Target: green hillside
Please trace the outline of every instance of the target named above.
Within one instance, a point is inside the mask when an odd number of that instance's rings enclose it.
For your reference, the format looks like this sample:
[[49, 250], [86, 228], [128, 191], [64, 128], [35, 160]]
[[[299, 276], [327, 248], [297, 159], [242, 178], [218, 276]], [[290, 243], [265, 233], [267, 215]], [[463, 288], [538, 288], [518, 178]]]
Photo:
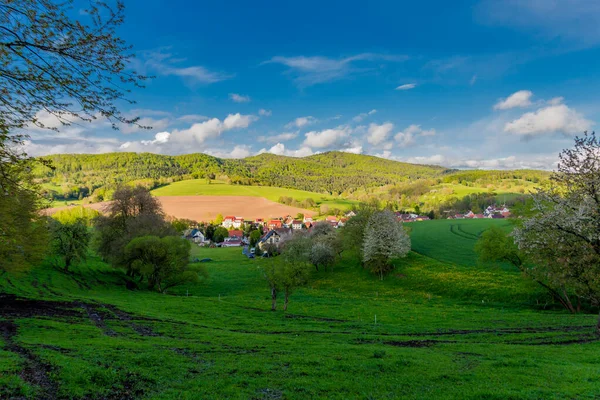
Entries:
[[[599, 343], [592, 334], [595, 316], [534, 309], [539, 293], [516, 274], [443, 263], [415, 253], [398, 262], [395, 273], [382, 281], [360, 269], [350, 254], [331, 272], [314, 272], [309, 286], [294, 294], [287, 313], [267, 311], [271, 302], [259, 268], [270, 260], [247, 260], [238, 249], [194, 249], [195, 256], [215, 259], [207, 264], [209, 279], [202, 283], [185, 285], [167, 295], [125, 289], [122, 272], [93, 259], [67, 275], [45, 264], [24, 275], [0, 276], [0, 292], [21, 296], [21, 301], [4, 294], [0, 299], [0, 398], [141, 398], [164, 399], [197, 398], [398, 398], [498, 398], [592, 398], [598, 393]], [[26, 370], [33, 367], [49, 373], [35, 379], [28, 376]], [[544, 385], [538, 384], [543, 368]]]
[[442, 262], [473, 267], [477, 266], [477, 256], [473, 249], [476, 242], [480, 235], [491, 226], [496, 226], [510, 230], [512, 226], [510, 220], [502, 219], [498, 220], [488, 219], [461, 219], [457, 220], [441, 220], [427, 221], [407, 224], [411, 231], [412, 245], [413, 251]]
[[[475, 208], [495, 202], [514, 201], [547, 180], [548, 172], [529, 170], [507, 171], [456, 171], [437, 166], [410, 164], [370, 156], [336, 152], [330, 152], [301, 158], [264, 154], [244, 159], [222, 159], [202, 154], [171, 156], [142, 153], [112, 153], [96, 155], [57, 155], [43, 158], [52, 163], [54, 169], [38, 166], [34, 172], [36, 179], [52, 198], [71, 201], [87, 198], [93, 202], [110, 198], [111, 190], [119, 183], [137, 183], [153, 189], [160, 188], [154, 193], [167, 194], [199, 193], [219, 195], [220, 191], [239, 193], [254, 191], [247, 188], [236, 190], [217, 185], [194, 189], [202, 179], [206, 183], [226, 182], [231, 185], [269, 187], [312, 192], [311, 196], [335, 198], [338, 203], [337, 208], [347, 208], [351, 202], [363, 202], [375, 199], [396, 209], [414, 209], [418, 206], [423, 210], [456, 209]], [[484, 194], [487, 198], [472, 199], [460, 204], [463, 197]], [[193, 181], [187, 184], [177, 184], [181, 181]], [[277, 201], [267, 192], [266, 197]]]
[[215, 182], [207, 183], [206, 180], [197, 179], [176, 182], [153, 190], [152, 194], [156, 196], [190, 196], [199, 195], [222, 196], [242, 196], [263, 197], [273, 201], [277, 202], [284, 197], [289, 197], [299, 202], [312, 199], [317, 206], [325, 205], [332, 209], [337, 208], [341, 210], [346, 210], [357, 204], [357, 202], [336, 197], [326, 194], [322, 194], [294, 189], [286, 189], [277, 187], [259, 186], [232, 185], [224, 182]]

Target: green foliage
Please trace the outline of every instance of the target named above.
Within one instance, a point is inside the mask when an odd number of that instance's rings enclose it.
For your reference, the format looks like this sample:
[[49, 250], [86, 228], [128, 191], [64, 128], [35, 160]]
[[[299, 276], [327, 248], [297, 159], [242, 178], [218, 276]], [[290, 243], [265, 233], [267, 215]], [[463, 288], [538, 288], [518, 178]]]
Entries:
[[224, 219], [223, 215], [219, 213], [216, 217], [214, 223], [216, 225], [221, 225]]
[[222, 243], [226, 237], [230, 236], [228, 231], [225, 227], [219, 226], [214, 230], [214, 232], [212, 236], [212, 240], [217, 243]]
[[249, 237], [250, 243], [250, 247], [256, 247], [261, 237], [262, 236], [260, 231], [258, 230], [252, 230], [250, 233]]
[[149, 289], [156, 289], [163, 294], [169, 288], [191, 282], [198, 282], [198, 273], [188, 269], [190, 250], [190, 242], [182, 238], [169, 236], [161, 238], [154, 236], [144, 236], [136, 238], [129, 242], [125, 248], [124, 262], [130, 272], [131, 270], [134, 276], [139, 276], [147, 280]]
[[[536, 266], [531, 272], [536, 276], [542, 276], [547, 279], [551, 287], [575, 292], [579, 297], [589, 300], [593, 305], [600, 305], [600, 213], [600, 142], [594, 133], [586, 134], [582, 137], [575, 138], [574, 148], [565, 150], [561, 153], [557, 171], [551, 177], [551, 186], [545, 189], [541, 188], [532, 195], [534, 213], [515, 230], [514, 237], [519, 247]], [[600, 336], [600, 318], [597, 327], [597, 332]]]
[[50, 225], [52, 245], [53, 254], [64, 260], [64, 270], [68, 272], [73, 262], [82, 261], [86, 259], [91, 235], [85, 220], [81, 219], [71, 223], [63, 223], [57, 220], [53, 221]]
[[106, 260], [117, 266], [124, 266], [124, 248], [133, 238], [150, 235], [162, 237], [177, 234], [172, 225], [165, 220], [159, 201], [150, 195], [147, 189], [140, 186], [133, 188], [121, 185], [115, 192], [113, 198], [107, 209], [107, 214], [98, 216], [95, 221], [95, 246], [99, 254]]
[[52, 218], [58, 221], [62, 224], [73, 224], [79, 221], [83, 221], [86, 226], [90, 227], [94, 219], [98, 217], [101, 214], [99, 212], [93, 209], [81, 206], [76, 206], [78, 207], [69, 208], [62, 210], [60, 210], [52, 214]]
[[363, 261], [368, 269], [373, 273], [378, 274], [383, 281], [383, 276], [394, 268], [391, 262], [392, 259], [406, 256], [411, 248], [410, 238], [392, 212], [388, 210], [375, 212], [370, 218], [365, 228], [363, 247]]
[[[47, 248], [48, 241], [47, 220], [40, 215], [40, 209], [43, 204], [43, 199], [37, 194], [37, 187], [33, 184], [29, 170], [31, 162], [16, 159], [12, 161], [0, 158], [0, 273], [9, 270], [19, 270], [28, 269], [31, 265], [41, 261], [45, 255]], [[0, 151], [4, 143], [0, 141]]]

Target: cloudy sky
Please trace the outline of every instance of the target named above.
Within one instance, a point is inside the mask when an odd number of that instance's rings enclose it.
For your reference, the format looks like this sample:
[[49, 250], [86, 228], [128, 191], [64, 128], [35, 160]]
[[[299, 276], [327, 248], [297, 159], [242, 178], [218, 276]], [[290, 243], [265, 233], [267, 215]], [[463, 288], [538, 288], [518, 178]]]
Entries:
[[[468, 168], [553, 168], [560, 150], [571, 145], [573, 136], [595, 128], [600, 117], [600, 2], [593, 0], [479, 0], [455, 2], [443, 1], [335, 1], [271, 2], [225, 1], [199, 2], [194, 7], [186, 0], [128, 0], [128, 18], [120, 33], [135, 48], [137, 57], [131, 68], [156, 77], [130, 97], [138, 102], [126, 114], [143, 118], [140, 123], [154, 127], [148, 131], [125, 126], [118, 132], [102, 121], [70, 127], [59, 132], [32, 130], [26, 148], [31, 155], [127, 151], [175, 154], [202, 152], [221, 157], [239, 158], [266, 152], [300, 157], [332, 149], [373, 155], [396, 160]], [[40, 113], [39, 117], [52, 125], [51, 118]]]

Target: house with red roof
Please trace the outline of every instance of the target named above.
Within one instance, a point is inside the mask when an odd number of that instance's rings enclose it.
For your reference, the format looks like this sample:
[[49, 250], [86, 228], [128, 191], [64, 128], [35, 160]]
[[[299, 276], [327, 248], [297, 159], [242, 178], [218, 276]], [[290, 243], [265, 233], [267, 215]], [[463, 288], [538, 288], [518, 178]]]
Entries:
[[283, 223], [281, 220], [273, 219], [268, 222], [268, 228], [272, 230], [273, 229], [279, 229], [283, 227]]

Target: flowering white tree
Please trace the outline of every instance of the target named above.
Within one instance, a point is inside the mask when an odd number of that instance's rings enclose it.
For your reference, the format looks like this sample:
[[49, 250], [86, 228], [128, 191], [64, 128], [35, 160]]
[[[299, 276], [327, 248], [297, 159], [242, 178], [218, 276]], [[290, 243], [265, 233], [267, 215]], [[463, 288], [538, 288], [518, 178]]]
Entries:
[[383, 281], [383, 275], [393, 269], [391, 262], [392, 259], [406, 256], [411, 248], [411, 243], [410, 238], [404, 229], [402, 225], [391, 211], [387, 210], [374, 213], [370, 218], [365, 229], [365, 233], [363, 243], [363, 261], [368, 268], [374, 273], [378, 274]]
[[[586, 134], [581, 138], [576, 138], [574, 148], [565, 150], [560, 154], [558, 170], [552, 175], [550, 188], [540, 189], [533, 195], [534, 204], [533, 209], [534, 215], [523, 222], [522, 226], [515, 230], [514, 235], [518, 247], [536, 264], [531, 273], [546, 277], [554, 287], [565, 287], [577, 296], [588, 300], [595, 306], [600, 305], [600, 144], [594, 133]], [[597, 333], [600, 334], [600, 318], [597, 327]]]

